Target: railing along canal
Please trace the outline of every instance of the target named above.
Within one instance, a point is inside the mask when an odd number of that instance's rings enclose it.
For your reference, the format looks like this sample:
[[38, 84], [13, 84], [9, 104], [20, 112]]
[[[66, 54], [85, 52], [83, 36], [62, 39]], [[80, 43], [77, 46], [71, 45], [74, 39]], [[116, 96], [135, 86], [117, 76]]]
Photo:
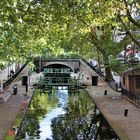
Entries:
[[116, 91], [118, 91], [118, 83], [117, 83], [113, 80], [106, 77], [101, 70], [93, 66], [85, 60], [83, 59], [82, 59], [96, 74], [97, 72], [98, 77], [99, 76], [108, 83], [109, 86]]
[[135, 94], [128, 91], [123, 88], [122, 89], [122, 95], [126, 96], [134, 102], [139, 105], [140, 105], [140, 96], [139, 95], [135, 95]]
[[9, 79], [3, 83], [3, 89], [4, 89], [12, 83], [17, 77], [25, 67], [26, 67], [27, 63], [25, 64], [17, 71], [16, 72], [13, 76], [9, 77], [11, 78]]

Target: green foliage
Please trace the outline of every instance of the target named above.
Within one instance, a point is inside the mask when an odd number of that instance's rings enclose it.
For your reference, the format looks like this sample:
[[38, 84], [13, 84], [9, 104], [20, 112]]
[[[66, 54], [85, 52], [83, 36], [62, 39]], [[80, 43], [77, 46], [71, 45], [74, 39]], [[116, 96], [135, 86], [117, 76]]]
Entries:
[[126, 64], [123, 62], [121, 62], [117, 60], [114, 58], [110, 58], [110, 66], [112, 70], [113, 71], [119, 74], [120, 76], [124, 70], [128, 68], [127, 64]]
[[[137, 0], [133, 1], [119, 0], [112, 0], [108, 1], [104, 0], [93, 0], [95, 1], [87, 0], [52, 0], [40, 0], [36, 1], [26, 0], [21, 1], [13, 0], [9, 0], [5, 1], [1, 1], [0, 4], [1, 11], [0, 20], [1, 18], [0, 27], [0, 60], [4, 60], [10, 62], [17, 61], [24, 62], [32, 57], [40, 56], [47, 57], [53, 57], [62, 56], [69, 53], [81, 57], [88, 58], [91, 56], [96, 56], [97, 53], [100, 53], [100, 55], [104, 60], [108, 56], [115, 55], [127, 45], [127, 43], [134, 42], [139, 48], [139, 44], [137, 41], [140, 36], [136, 32], [139, 28], [139, 19], [135, 18], [139, 15], [139, 3]], [[115, 34], [114, 33], [115, 31], [119, 31], [118, 36], [121, 34], [127, 35], [127, 40], [126, 38], [119, 44], [115, 42], [114, 38]], [[132, 15], [133, 10], [135, 7], [135, 13], [134, 11], [135, 19]]]
[[14, 126], [20, 127], [22, 120], [22, 116], [19, 118], [18, 116], [15, 121]]
[[7, 136], [6, 135], [5, 140], [15, 140], [15, 137], [13, 136]]

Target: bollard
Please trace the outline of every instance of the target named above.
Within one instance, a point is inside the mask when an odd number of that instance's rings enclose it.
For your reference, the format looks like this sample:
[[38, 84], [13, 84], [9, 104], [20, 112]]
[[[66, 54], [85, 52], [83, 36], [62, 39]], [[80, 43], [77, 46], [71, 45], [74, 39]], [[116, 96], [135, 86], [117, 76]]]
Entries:
[[28, 92], [28, 84], [26, 82], [26, 92]]
[[128, 108], [125, 108], [124, 112], [124, 116], [127, 116], [128, 114]]
[[104, 95], [107, 95], [107, 90], [105, 90], [104, 93]]

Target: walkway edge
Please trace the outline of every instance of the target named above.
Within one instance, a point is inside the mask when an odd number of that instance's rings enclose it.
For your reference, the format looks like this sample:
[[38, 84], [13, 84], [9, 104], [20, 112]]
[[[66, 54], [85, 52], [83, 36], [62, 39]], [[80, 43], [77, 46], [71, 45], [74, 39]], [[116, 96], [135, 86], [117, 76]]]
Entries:
[[116, 120], [114, 119], [112, 119], [111, 115], [108, 113], [109, 112], [103, 109], [103, 106], [100, 105], [100, 103], [98, 103], [98, 101], [91, 96], [90, 93], [89, 94], [92, 98], [95, 104], [98, 108], [108, 123], [117, 135], [118, 136], [120, 140], [130, 140], [126, 134], [124, 129], [120, 127], [120, 125], [114, 121]]

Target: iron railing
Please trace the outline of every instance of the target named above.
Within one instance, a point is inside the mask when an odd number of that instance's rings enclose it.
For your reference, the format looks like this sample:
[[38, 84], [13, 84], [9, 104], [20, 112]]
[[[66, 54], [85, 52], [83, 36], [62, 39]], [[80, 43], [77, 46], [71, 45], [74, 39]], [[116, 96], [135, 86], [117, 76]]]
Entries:
[[126, 96], [135, 103], [139, 105], [140, 105], [140, 95], [137, 95], [133, 93], [126, 90], [127, 89], [122, 88], [122, 95]]
[[119, 87], [118, 83], [114, 80], [110, 79], [103, 74], [103, 72], [99, 69], [93, 66], [85, 60], [83, 59], [82, 59], [93, 71], [105, 81], [107, 82], [110, 87], [116, 91], [119, 91]]
[[17, 71], [16, 72], [13, 76], [9, 77], [11, 78], [9, 79], [3, 83], [3, 89], [4, 89], [10, 85], [17, 77], [25, 67], [26, 67], [27, 63], [25, 64]]

